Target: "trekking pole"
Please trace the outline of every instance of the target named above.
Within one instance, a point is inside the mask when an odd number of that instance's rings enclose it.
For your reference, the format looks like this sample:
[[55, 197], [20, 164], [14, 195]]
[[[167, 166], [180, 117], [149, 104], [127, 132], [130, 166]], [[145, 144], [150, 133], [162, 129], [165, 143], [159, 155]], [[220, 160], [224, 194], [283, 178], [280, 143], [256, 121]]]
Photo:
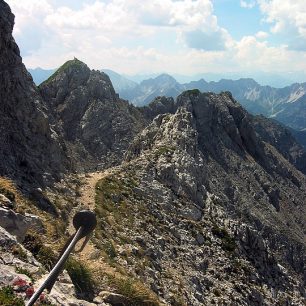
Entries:
[[[85, 237], [89, 238], [89, 234], [93, 231], [97, 223], [95, 214], [91, 211], [87, 210], [83, 210], [77, 213], [76, 213], [73, 219], [73, 224], [76, 230], [76, 233], [70, 237], [63, 248], [63, 249], [56, 264], [49, 274], [47, 278], [32, 296], [26, 305], [27, 306], [32, 306], [37, 300], [45, 288], [50, 292], [53, 286], [59, 275], [62, 271], [65, 263], [76, 244], [79, 240]], [[83, 249], [86, 242], [90, 239], [86, 239], [81, 249]]]

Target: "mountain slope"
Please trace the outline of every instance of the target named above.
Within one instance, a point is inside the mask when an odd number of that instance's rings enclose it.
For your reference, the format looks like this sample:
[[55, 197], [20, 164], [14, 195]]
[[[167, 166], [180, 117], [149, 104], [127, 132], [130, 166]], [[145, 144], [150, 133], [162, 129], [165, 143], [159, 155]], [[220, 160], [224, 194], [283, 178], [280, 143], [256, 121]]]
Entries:
[[286, 125], [297, 130], [304, 130], [306, 127], [306, 94], [304, 94], [296, 100], [295, 101], [284, 104], [278, 106], [278, 111], [274, 118]]
[[135, 90], [138, 85], [136, 82], [132, 81], [117, 73], [111, 70], [107, 69], [103, 69], [102, 72], [106, 73], [109, 77], [113, 85], [116, 92], [120, 92], [124, 97], [126, 91], [127, 95], [130, 91]]
[[139, 86], [137, 91], [136, 91], [134, 96], [131, 101], [134, 104], [138, 106], [142, 106], [147, 104], [152, 101], [155, 97], [160, 96], [166, 96], [175, 97], [181, 93], [181, 87], [174, 78], [166, 74], [162, 74], [153, 79], [151, 78], [147, 80], [142, 81]]
[[[250, 115], [227, 93], [216, 95], [211, 93], [187, 92], [179, 96], [177, 102], [179, 107], [175, 114], [166, 114], [156, 117], [152, 123], [137, 136], [126, 155], [128, 162], [115, 169], [112, 174], [97, 183], [96, 211], [102, 222], [97, 230], [96, 245], [100, 245], [98, 237], [103, 237], [113, 248], [110, 258], [146, 283], [168, 305], [231, 305], [275, 305], [283, 303], [302, 305], [304, 299], [303, 284], [303, 274], [305, 270], [305, 215], [306, 178], [285, 156], [286, 148], [278, 148], [272, 145], [272, 140], [259, 135], [264, 131], [257, 132], [257, 124], [266, 132], [265, 125]], [[281, 132], [273, 136], [278, 139], [283, 137]]]
[[[67, 276], [56, 284], [57, 291], [51, 300], [54, 304], [95, 305], [205, 305], [301, 305], [305, 304], [306, 162], [305, 152], [283, 126], [261, 116], [251, 116], [227, 91], [220, 94], [205, 93], [192, 89], [180, 94], [175, 103], [172, 98], [159, 97], [147, 106], [138, 109], [118, 97], [107, 75], [90, 69], [83, 63], [76, 59], [67, 62], [37, 89], [22, 64], [18, 49], [12, 38], [13, 16], [5, 3], [0, 0], [0, 80], [1, 106], [0, 187], [1, 293], [8, 289], [15, 294], [26, 295], [15, 288], [2, 287], [14, 284], [13, 277], [21, 276], [27, 280], [27, 289], [31, 288], [29, 275], [34, 278], [36, 289], [45, 269], [53, 263], [73, 228], [71, 223], [74, 212], [86, 208], [95, 209], [98, 225], [90, 242], [82, 254], [75, 254], [67, 269], [73, 279], [79, 296], [94, 300], [90, 302], [76, 300], [70, 280]], [[45, 196], [53, 206], [52, 214], [41, 211], [30, 199], [23, 197], [17, 187], [2, 175], [9, 176], [30, 190], [34, 190]], [[87, 173], [92, 168], [104, 168], [115, 165], [103, 172]], [[27, 250], [2, 228], [16, 234]], [[169, 83], [176, 86], [171, 78], [165, 76], [160, 83]], [[67, 160], [81, 170], [70, 169]], [[69, 171], [63, 180], [59, 180], [64, 171]], [[96, 183], [95, 195], [93, 189], [96, 179], [101, 179]], [[116, 291], [119, 295], [104, 290]]]

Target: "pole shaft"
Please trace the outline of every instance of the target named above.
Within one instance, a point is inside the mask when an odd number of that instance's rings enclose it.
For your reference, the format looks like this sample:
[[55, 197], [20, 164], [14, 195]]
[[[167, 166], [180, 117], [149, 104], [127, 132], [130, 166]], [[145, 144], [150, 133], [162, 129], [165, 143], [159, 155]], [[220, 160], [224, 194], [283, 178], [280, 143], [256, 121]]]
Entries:
[[74, 237], [63, 254], [49, 274], [45, 281], [43, 283], [32, 296], [28, 302], [26, 306], [32, 306], [39, 297], [40, 295], [43, 291], [48, 285], [51, 282], [57, 277], [61, 270], [70, 253], [71, 252], [82, 235], [83, 227], [81, 226], [77, 231], [74, 236]]

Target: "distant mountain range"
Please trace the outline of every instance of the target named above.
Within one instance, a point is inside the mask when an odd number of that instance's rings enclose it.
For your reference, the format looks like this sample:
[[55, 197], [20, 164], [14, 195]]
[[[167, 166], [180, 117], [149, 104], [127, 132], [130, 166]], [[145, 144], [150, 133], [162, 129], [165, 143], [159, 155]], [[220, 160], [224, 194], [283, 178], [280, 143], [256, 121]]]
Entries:
[[[182, 84], [178, 82], [175, 78], [167, 74], [162, 74], [158, 76], [144, 80], [139, 83], [131, 80], [126, 77], [108, 69], [102, 70], [108, 74], [113, 84], [115, 91], [119, 94], [121, 98], [125, 99], [137, 106], [141, 106], [148, 105], [155, 97], [162, 96], [171, 97], [175, 98], [185, 90], [198, 89], [203, 92], [210, 92], [219, 93], [223, 91], [230, 91], [237, 100], [250, 112], [254, 114], [262, 114], [268, 117], [271, 117], [288, 126], [296, 130], [306, 130], [306, 83], [297, 83], [281, 88], [276, 88], [269, 86], [263, 86], [254, 80], [249, 78], [243, 78], [236, 80], [220, 79], [222, 80], [208, 82], [203, 79]], [[49, 77], [55, 70], [46, 70], [39, 68], [35, 69], [29, 69], [35, 83], [38, 84]]]
[[254, 114], [262, 114], [268, 117], [272, 117], [293, 129], [300, 130], [306, 129], [306, 83], [296, 83], [283, 88], [274, 88], [270, 86], [262, 86], [252, 79], [227, 80], [223, 79], [217, 82], [207, 82], [203, 79], [183, 84], [178, 83], [171, 75], [164, 74], [145, 80], [138, 84], [108, 70], [104, 71], [109, 75], [115, 89], [121, 97], [130, 101], [135, 105], [140, 106], [146, 105], [152, 101], [156, 96], [164, 96], [176, 98], [181, 93], [186, 90], [197, 89], [203, 92], [209, 92], [219, 93], [223, 91], [230, 91], [237, 100], [249, 111]]
[[28, 70], [32, 76], [34, 83], [37, 85], [41, 84], [44, 81], [54, 73], [56, 69], [43, 69], [39, 67], [38, 68], [32, 69], [28, 69]]

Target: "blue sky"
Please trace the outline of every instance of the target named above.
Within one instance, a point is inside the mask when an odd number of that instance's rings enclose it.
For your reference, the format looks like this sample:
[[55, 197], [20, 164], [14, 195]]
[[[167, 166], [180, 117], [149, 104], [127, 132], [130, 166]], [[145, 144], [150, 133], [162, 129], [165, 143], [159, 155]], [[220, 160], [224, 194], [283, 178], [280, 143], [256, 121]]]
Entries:
[[303, 75], [306, 70], [306, 9], [305, 0], [154, 0], [147, 1], [126, 0], [8, 0], [16, 19], [14, 36], [20, 48], [26, 67], [56, 68], [75, 56], [95, 69], [107, 68], [127, 74], [167, 72], [171, 74], [194, 75], [205, 73], [253, 75], [263, 73], [283, 75]]

